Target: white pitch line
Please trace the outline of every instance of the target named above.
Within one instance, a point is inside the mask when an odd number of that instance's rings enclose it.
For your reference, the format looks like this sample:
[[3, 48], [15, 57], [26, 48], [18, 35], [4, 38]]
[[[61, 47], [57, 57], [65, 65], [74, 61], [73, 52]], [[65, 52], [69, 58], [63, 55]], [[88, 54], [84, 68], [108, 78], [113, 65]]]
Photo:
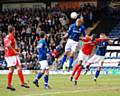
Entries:
[[80, 93], [85, 92], [91, 92], [92, 90], [92, 92], [96, 91], [100, 91], [111, 90], [120, 89], [120, 87], [114, 87], [112, 88], [107, 88], [97, 89], [93, 89], [81, 90], [67, 91], [60, 91], [56, 92], [52, 93], [54, 92], [49, 92], [42, 94], [37, 94], [23, 95], [24, 96], [41, 96], [50, 95], [54, 95], [64, 93], [77, 93], [82, 92]]

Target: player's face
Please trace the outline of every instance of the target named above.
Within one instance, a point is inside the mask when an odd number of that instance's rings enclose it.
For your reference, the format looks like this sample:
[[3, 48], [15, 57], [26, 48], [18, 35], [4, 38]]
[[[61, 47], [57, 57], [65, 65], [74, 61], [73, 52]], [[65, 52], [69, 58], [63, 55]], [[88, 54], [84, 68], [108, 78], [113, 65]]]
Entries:
[[94, 41], [96, 38], [96, 36], [94, 35], [91, 36], [91, 41]]
[[100, 34], [100, 38], [106, 38], [106, 35], [104, 34]]
[[15, 35], [15, 28], [13, 28], [13, 30], [12, 34]]
[[47, 39], [47, 35], [45, 33], [44, 38], [45, 39]]
[[81, 21], [82, 20], [78, 19], [76, 21], [76, 26], [80, 26], [81, 25]]

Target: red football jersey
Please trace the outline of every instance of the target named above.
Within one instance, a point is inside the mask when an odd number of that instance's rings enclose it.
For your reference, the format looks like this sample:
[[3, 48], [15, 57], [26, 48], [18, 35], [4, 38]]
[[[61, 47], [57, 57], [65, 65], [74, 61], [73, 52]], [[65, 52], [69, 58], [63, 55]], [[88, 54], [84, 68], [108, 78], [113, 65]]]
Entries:
[[94, 48], [97, 44], [98, 43], [102, 41], [103, 39], [98, 38], [93, 41], [91, 41], [90, 37], [86, 37], [85, 39], [80, 39], [84, 42], [85, 42], [81, 49], [84, 54], [87, 55], [91, 55], [92, 52]]
[[15, 48], [15, 39], [13, 35], [14, 34], [9, 33], [4, 39], [4, 43], [5, 51], [5, 57], [11, 56], [15, 56], [16, 54], [13, 50], [7, 47], [8, 44], [10, 44], [14, 50]]

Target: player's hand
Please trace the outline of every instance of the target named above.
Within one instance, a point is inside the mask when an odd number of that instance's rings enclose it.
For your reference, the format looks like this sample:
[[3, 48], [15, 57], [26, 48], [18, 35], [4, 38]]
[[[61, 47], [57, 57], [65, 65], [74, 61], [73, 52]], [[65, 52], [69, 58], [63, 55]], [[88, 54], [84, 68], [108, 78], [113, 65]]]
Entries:
[[62, 36], [62, 39], [68, 38], [66, 36]]
[[22, 53], [18, 52], [16, 52], [16, 55], [22, 55]]
[[14, 50], [18, 51], [16, 52], [20, 52], [20, 48], [18, 48]]
[[16, 52], [16, 55], [20, 55], [20, 52]]
[[84, 37], [80, 37], [79, 40], [82, 40], [83, 38]]
[[61, 37], [64, 39], [68, 37], [68, 33], [67, 33], [63, 36]]

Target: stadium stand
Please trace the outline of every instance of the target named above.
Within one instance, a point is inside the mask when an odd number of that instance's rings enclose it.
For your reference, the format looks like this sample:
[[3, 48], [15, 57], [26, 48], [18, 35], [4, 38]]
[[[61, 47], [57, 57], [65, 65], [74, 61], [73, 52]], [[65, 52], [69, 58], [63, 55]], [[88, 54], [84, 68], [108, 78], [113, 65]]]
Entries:
[[[3, 43], [3, 39], [6, 35], [7, 31], [7, 26], [10, 24], [14, 25], [16, 28], [16, 32], [15, 36], [18, 44], [17, 44], [20, 48], [23, 55], [19, 56], [21, 57], [21, 60], [24, 65], [24, 69], [37, 69], [38, 64], [37, 59], [37, 51], [36, 47], [37, 43], [37, 40], [39, 40], [39, 31], [45, 31], [47, 34], [47, 41], [50, 53], [52, 57], [52, 61], [50, 58], [50, 64], [54, 61], [54, 57], [58, 57], [57, 58], [62, 54], [64, 50], [64, 46], [66, 42], [66, 39], [62, 39], [62, 37], [67, 31], [69, 25], [71, 21], [70, 20], [70, 13], [74, 11], [74, 10], [80, 14], [80, 16], [83, 15], [85, 23], [86, 28], [90, 26], [90, 27], [99, 20], [100, 23], [96, 25], [98, 26], [90, 33], [92, 34], [94, 33], [98, 35], [102, 32], [106, 33], [111, 38], [120, 38], [120, 27], [119, 17], [118, 10], [117, 11], [115, 10], [113, 11], [112, 16], [102, 16], [101, 18], [100, 11], [92, 4], [92, 5], [89, 3], [83, 5], [79, 8], [73, 9], [68, 9], [64, 8], [62, 9], [57, 6], [53, 8], [27, 8], [11, 9], [7, 9], [1, 10], [0, 19], [0, 61], [4, 61]], [[116, 60], [116, 58], [120, 58], [120, 49], [119, 51], [120, 45], [120, 39], [115, 39], [113, 45], [107, 47], [106, 59], [111, 59], [111, 58]], [[92, 20], [91, 18], [92, 15]], [[118, 17], [114, 17], [117, 16], [118, 16]]]
[[[37, 40], [39, 40], [39, 33], [40, 31], [44, 31], [47, 33], [47, 37], [48, 49], [52, 55], [52, 52], [53, 54], [55, 49], [57, 52], [58, 57], [64, 50], [64, 46], [67, 40], [61, 38], [67, 31], [68, 27], [70, 23], [69, 24], [70, 13], [74, 10], [70, 9], [59, 9], [58, 7], [56, 8], [32, 8], [34, 9], [29, 8], [11, 9], [7, 9], [1, 10], [0, 19], [0, 32], [1, 40], [0, 45], [2, 49], [3, 45], [3, 39], [6, 35], [7, 31], [7, 26], [10, 24], [14, 25], [16, 27], [16, 31], [15, 35], [17, 42], [17, 46], [20, 47], [21, 51], [21, 53], [23, 53], [24, 54], [20, 56], [21, 58], [21, 62], [25, 64], [24, 68], [27, 69], [33, 69], [34, 66], [38, 66], [37, 63], [37, 51], [36, 47], [37, 43]], [[89, 4], [86, 4], [79, 9], [75, 9], [77, 12], [78, 10], [80, 15], [83, 11], [84, 9], [84, 15], [85, 23], [86, 27], [89, 27], [86, 24], [91, 24], [92, 27], [92, 24], [90, 20], [89, 20], [90, 18], [89, 17], [91, 13], [96, 14], [96, 8], [88, 3]], [[4, 53], [1, 49], [0, 56], [0, 61], [3, 60], [4, 60]], [[92, 22], [96, 22], [97, 16], [93, 15], [94, 16], [92, 20], [93, 20]], [[53, 58], [55, 57], [53, 56], [52, 56]], [[68, 18], [68, 21], [67, 20]]]
[[[109, 35], [110, 38], [117, 38], [115, 37], [120, 38], [120, 21], [112, 30]], [[117, 43], [118, 45], [119, 41], [120, 40], [116, 40], [115, 42], [114, 40], [114, 44]]]
[[92, 35], [93, 33], [98, 35], [98, 37], [101, 32], [103, 33], [107, 33], [105, 34], [108, 35], [110, 33], [114, 26], [116, 26], [116, 25], [119, 21], [120, 20], [111, 16], [104, 16], [106, 17], [102, 17], [102, 19], [101, 19], [99, 24], [98, 25], [91, 33]]

